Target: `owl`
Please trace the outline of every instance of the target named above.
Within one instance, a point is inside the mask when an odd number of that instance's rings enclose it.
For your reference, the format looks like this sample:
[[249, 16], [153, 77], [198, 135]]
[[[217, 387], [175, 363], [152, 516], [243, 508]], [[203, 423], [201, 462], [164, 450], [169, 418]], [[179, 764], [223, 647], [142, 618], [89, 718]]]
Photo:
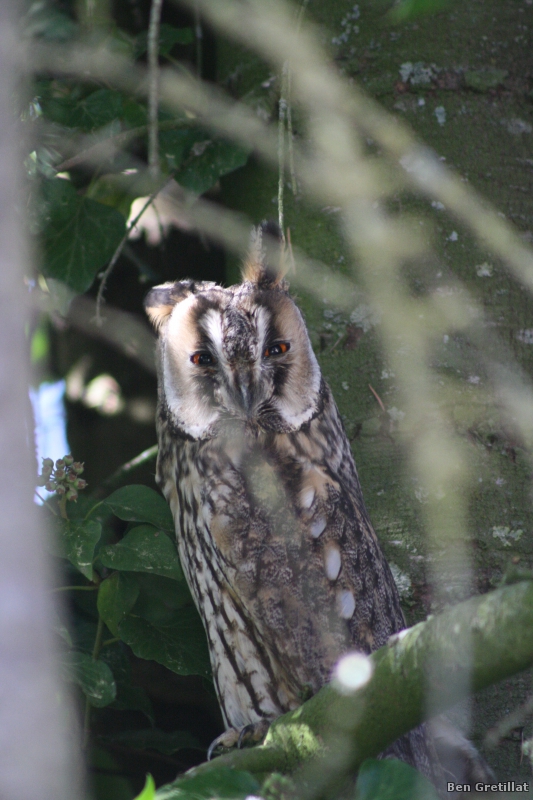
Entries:
[[[145, 300], [146, 311], [158, 334], [158, 440], [157, 480], [174, 514], [180, 561], [207, 634], [215, 686], [227, 730], [214, 744], [239, 744], [245, 732], [261, 736], [272, 719], [293, 709], [329, 681], [336, 661], [350, 649], [369, 653], [385, 644], [391, 635], [405, 627], [396, 585], [367, 514], [354, 460], [335, 401], [314, 354], [302, 314], [288, 292], [288, 286], [265, 244], [276, 232], [270, 223], [255, 230], [240, 284], [226, 288], [211, 282], [183, 280], [154, 287]], [[426, 732], [421, 727], [397, 742], [390, 751], [431, 775]]]

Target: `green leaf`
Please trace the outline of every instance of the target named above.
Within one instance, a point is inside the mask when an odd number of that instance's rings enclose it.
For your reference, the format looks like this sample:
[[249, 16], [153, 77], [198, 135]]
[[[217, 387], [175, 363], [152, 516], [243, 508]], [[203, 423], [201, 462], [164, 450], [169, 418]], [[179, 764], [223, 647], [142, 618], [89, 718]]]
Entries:
[[125, 232], [125, 219], [117, 210], [88, 198], [79, 197], [69, 181], [57, 178], [44, 181], [43, 189], [46, 223], [42, 232], [43, 250], [42, 271], [45, 276], [61, 280], [77, 292], [84, 292], [90, 287], [96, 274], [112, 257]]
[[196, 143], [204, 141], [210, 141], [210, 134], [196, 127], [192, 127], [159, 132], [159, 143], [160, 153], [164, 155], [166, 162], [167, 168], [172, 171], [177, 170], [181, 165], [186, 156], [190, 153], [191, 149]]
[[155, 728], [150, 728], [143, 730], [137, 730], [123, 731], [103, 737], [101, 737], [102, 741], [116, 742], [122, 745], [140, 750], [152, 749], [167, 755], [171, 755], [180, 750], [186, 748], [190, 748], [200, 750], [205, 752], [205, 747], [201, 746], [196, 737], [186, 731], [165, 732]]
[[102, 529], [100, 522], [92, 520], [68, 520], [58, 519], [55, 538], [51, 541], [50, 550], [55, 556], [66, 558], [89, 580], [93, 580], [93, 560], [95, 547], [101, 537]]
[[147, 774], [146, 778], [146, 782], [144, 787], [142, 791], [134, 800], [155, 800], [156, 795], [155, 788], [155, 784], [153, 779], [151, 775]]
[[104, 502], [117, 517], [123, 520], [148, 523], [159, 529], [174, 533], [175, 529], [171, 512], [169, 506], [161, 495], [148, 487], [141, 485], [130, 485], [121, 488], [112, 493]]
[[74, 91], [67, 97], [55, 97], [47, 92], [41, 97], [40, 104], [44, 115], [50, 120], [66, 127], [78, 128], [89, 133], [113, 122], [123, 114], [123, 97], [119, 92], [108, 89], [99, 89], [83, 97], [79, 97], [78, 92]]
[[113, 635], [118, 636], [118, 626], [125, 616], [134, 606], [139, 594], [139, 587], [134, 576], [126, 574], [116, 573], [103, 581], [100, 585], [98, 592], [97, 606], [100, 615]]
[[181, 609], [179, 620], [168, 626], [154, 625], [139, 617], [127, 616], [119, 626], [119, 635], [131, 648], [138, 657], [149, 660], [153, 660], [182, 675], [195, 674], [207, 677], [211, 675], [208, 649], [204, 630], [199, 616], [194, 606]]
[[[175, 44], [185, 45], [189, 45], [193, 43], [194, 37], [192, 29], [188, 27], [184, 28], [178, 28], [163, 22], [160, 26], [158, 49], [159, 55], [163, 56], [167, 56]], [[143, 55], [147, 50], [147, 33], [143, 32], [136, 37], [135, 55], [138, 58]]]
[[250, 795], [258, 795], [261, 786], [250, 773], [236, 770], [225, 767], [220, 767], [193, 777], [183, 777], [157, 791], [156, 796], [157, 800], [219, 800], [240, 800]]
[[116, 687], [113, 675], [108, 665], [101, 660], [94, 661], [88, 654], [76, 651], [65, 654], [62, 661], [66, 679], [78, 683], [92, 706], [100, 708], [107, 706], [114, 701], [116, 694]]
[[415, 798], [419, 800], [438, 800], [438, 796], [432, 784], [414, 768], [396, 759], [387, 759], [381, 760], [367, 759], [362, 764], [357, 777], [354, 800], [411, 800]]
[[103, 565], [111, 569], [155, 574], [181, 581], [184, 577], [175, 544], [166, 533], [150, 525], [140, 525], [129, 531], [120, 542], [115, 545], [108, 545], [101, 548], [98, 555]]
[[[152, 704], [147, 694], [141, 687], [135, 686], [131, 683], [132, 675], [132, 670], [126, 647], [122, 642], [116, 642], [102, 648], [99, 658], [110, 667], [114, 677], [117, 690], [115, 701], [109, 707], [119, 710], [135, 710], [143, 712], [150, 722], [154, 724], [154, 714]], [[136, 579], [135, 576], [124, 575], [120, 577]]]
[[86, 97], [78, 103], [76, 110], [75, 125], [87, 131], [91, 131], [113, 122], [122, 114], [123, 102], [121, 94], [115, 91], [107, 89], [99, 89]]
[[191, 161], [176, 174], [176, 181], [185, 188], [198, 194], [202, 194], [217, 183], [219, 178], [246, 164], [250, 150], [223, 140], [207, 140], [204, 149], [198, 145], [197, 149], [198, 155], [193, 155]]
[[183, 607], [188, 605], [192, 606], [193, 602], [189, 589], [185, 581], [178, 581], [157, 575], [138, 573], [137, 578], [140, 590], [139, 596], [132, 610], [132, 615], [141, 617], [154, 625], [170, 625], [179, 620], [179, 616]]

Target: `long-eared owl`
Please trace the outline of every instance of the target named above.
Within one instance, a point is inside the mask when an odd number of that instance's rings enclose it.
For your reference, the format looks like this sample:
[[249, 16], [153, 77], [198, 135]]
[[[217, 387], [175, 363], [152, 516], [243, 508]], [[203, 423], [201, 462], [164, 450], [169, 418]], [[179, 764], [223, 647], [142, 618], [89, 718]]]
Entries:
[[[158, 335], [159, 400], [157, 422], [159, 442], [157, 480], [174, 514], [180, 559], [208, 637], [214, 682], [226, 725], [237, 733], [246, 726], [268, 721], [294, 708], [331, 678], [332, 669], [341, 655], [352, 648], [369, 654], [405, 625], [394, 580], [367, 515], [352, 453], [335, 401], [318, 365], [301, 312], [288, 294], [288, 285], [266, 257], [260, 228], [254, 233], [241, 284], [225, 288], [214, 283], [185, 280], [154, 287], [144, 303]], [[396, 753], [428, 772], [424, 733], [405, 740]]]

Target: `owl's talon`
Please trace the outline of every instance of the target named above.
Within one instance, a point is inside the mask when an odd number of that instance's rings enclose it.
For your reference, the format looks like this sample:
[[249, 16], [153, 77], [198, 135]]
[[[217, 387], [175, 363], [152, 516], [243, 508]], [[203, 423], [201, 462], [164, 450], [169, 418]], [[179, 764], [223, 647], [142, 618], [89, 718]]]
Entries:
[[257, 744], [263, 740], [270, 726], [270, 722], [264, 719], [257, 722], [246, 725], [241, 729], [237, 743], [237, 748], [241, 750], [246, 740], [248, 740], [250, 744]]
[[207, 754], [207, 761], [211, 760], [214, 751], [219, 747], [226, 749], [231, 749], [237, 745], [240, 740], [241, 731], [234, 728], [229, 728], [213, 740], [208, 749]]
[[254, 729], [254, 724], [248, 724], [241, 729], [238, 739], [237, 744], [237, 749], [242, 749], [243, 744], [244, 740], [247, 735], [252, 733]]
[[231, 749], [236, 746], [238, 750], [247, 744], [256, 744], [261, 741], [267, 733], [270, 723], [266, 720], [261, 720], [257, 722], [248, 724], [239, 729], [231, 728], [225, 731], [212, 742], [207, 751], [207, 760], [210, 761], [214, 752], [219, 746], [225, 749]]

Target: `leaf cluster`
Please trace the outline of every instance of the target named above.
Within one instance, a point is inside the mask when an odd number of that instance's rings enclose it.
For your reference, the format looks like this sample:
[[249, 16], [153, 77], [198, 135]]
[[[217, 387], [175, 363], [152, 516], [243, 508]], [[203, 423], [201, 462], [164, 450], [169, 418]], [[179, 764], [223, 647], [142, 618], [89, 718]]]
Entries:
[[[33, 128], [31, 139], [38, 142], [26, 158], [33, 212], [32, 227], [41, 242], [41, 271], [45, 278], [61, 281], [75, 293], [85, 292], [91, 287], [98, 272], [106, 267], [125, 236], [132, 203], [137, 197], [151, 195], [172, 178], [183, 188], [199, 196], [212, 189], [222, 176], [244, 165], [248, 159], [249, 149], [214, 135], [199, 124], [194, 114], [159, 107], [158, 115], [159, 137], [158, 175], [148, 174], [146, 162], [149, 132], [148, 102], [134, 94], [112, 88], [95, 79], [77, 79], [48, 72], [35, 75], [30, 106], [22, 112], [23, 120]], [[82, 27], [51, 3], [42, 3], [39, 14], [29, 15], [26, 20], [26, 35], [41, 40], [73, 44], [84, 41]], [[105, 31], [105, 44], [110, 50], [122, 53], [135, 65], [146, 57], [147, 29], [134, 36], [112, 23]], [[161, 62], [177, 64], [176, 53], [190, 50], [194, 39], [192, 29], [162, 23], [159, 36], [159, 54]]]

